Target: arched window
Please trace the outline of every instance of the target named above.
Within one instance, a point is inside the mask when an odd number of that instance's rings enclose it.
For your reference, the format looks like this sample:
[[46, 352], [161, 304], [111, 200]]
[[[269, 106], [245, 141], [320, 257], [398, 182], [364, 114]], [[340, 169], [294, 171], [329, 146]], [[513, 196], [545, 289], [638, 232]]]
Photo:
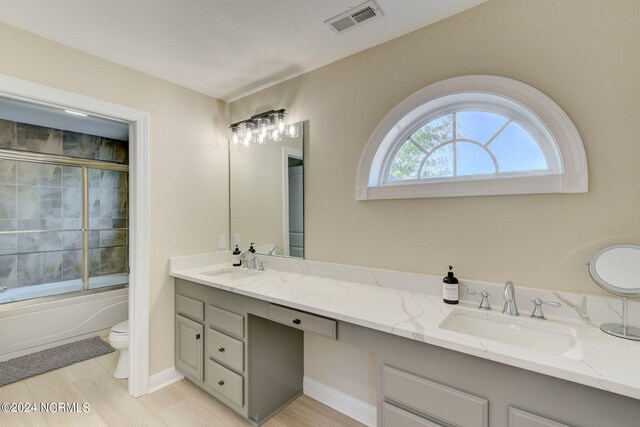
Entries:
[[587, 192], [587, 169], [585, 152], [579, 134], [566, 114], [549, 98], [534, 88], [514, 80], [492, 76], [466, 76], [443, 81], [427, 87], [406, 99], [390, 112], [376, 129], [371, 137], [361, 160], [357, 188], [358, 200], [400, 198], [439, 197], [503, 194]]

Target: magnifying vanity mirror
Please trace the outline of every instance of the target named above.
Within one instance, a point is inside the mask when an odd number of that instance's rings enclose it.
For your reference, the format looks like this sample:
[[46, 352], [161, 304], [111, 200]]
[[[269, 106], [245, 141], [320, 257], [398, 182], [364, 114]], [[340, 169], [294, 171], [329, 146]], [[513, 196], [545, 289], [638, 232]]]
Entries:
[[588, 266], [591, 277], [600, 287], [609, 292], [622, 297], [623, 311], [623, 320], [622, 324], [609, 323], [601, 325], [602, 331], [615, 336], [627, 339], [640, 341], [640, 329], [628, 325], [628, 297], [640, 297], [640, 245], [628, 244], [616, 244], [604, 248], [595, 254]]
[[278, 141], [268, 140], [261, 143], [257, 142], [230, 144], [230, 222], [231, 250], [237, 244], [240, 250], [248, 250], [251, 244], [258, 254], [304, 258], [304, 193], [304, 127], [302, 121], [289, 126], [295, 126], [297, 131], [283, 134]]

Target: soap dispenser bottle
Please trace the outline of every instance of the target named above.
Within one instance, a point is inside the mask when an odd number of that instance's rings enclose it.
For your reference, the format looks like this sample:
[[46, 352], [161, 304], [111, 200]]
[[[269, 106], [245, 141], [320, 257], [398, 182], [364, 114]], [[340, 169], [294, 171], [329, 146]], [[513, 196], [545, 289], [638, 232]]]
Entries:
[[232, 265], [236, 267], [237, 267], [241, 266], [241, 262], [240, 257], [241, 252], [238, 247], [238, 245], [237, 244], [233, 252], [232, 253]]
[[256, 242], [251, 242], [250, 244], [250, 248], [248, 250], [253, 253], [257, 252], [256, 251], [253, 246], [255, 243]]
[[459, 304], [459, 299], [458, 293], [459, 281], [455, 276], [452, 270], [453, 266], [450, 265], [448, 274], [443, 280], [443, 301], [448, 304]]

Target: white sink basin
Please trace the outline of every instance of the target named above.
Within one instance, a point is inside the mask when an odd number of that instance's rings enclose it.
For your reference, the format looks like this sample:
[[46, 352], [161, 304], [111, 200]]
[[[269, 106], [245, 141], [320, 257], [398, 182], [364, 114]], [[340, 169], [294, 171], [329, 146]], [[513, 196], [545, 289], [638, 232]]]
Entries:
[[224, 281], [230, 281], [235, 280], [242, 279], [254, 276], [261, 274], [254, 270], [250, 270], [243, 268], [225, 268], [207, 272], [200, 273], [202, 274], [217, 279]]
[[575, 329], [552, 321], [532, 319], [528, 317], [509, 317], [499, 313], [474, 311], [461, 309], [455, 309], [439, 326], [440, 328], [465, 334], [484, 339], [491, 340], [578, 360], [583, 358], [581, 346]]

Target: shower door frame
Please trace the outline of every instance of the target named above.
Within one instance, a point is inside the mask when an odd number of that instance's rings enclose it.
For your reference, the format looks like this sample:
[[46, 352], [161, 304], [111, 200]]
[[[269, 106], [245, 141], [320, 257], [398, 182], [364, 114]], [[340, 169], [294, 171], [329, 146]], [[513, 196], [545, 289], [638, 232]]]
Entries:
[[128, 384], [129, 395], [138, 397], [148, 393], [149, 389], [149, 225], [149, 114], [143, 111], [82, 95], [58, 89], [0, 74], [0, 96], [63, 109], [68, 109], [114, 120], [129, 123], [129, 205], [130, 209], [129, 238], [129, 264], [130, 268], [129, 285], [129, 344], [130, 374]]

